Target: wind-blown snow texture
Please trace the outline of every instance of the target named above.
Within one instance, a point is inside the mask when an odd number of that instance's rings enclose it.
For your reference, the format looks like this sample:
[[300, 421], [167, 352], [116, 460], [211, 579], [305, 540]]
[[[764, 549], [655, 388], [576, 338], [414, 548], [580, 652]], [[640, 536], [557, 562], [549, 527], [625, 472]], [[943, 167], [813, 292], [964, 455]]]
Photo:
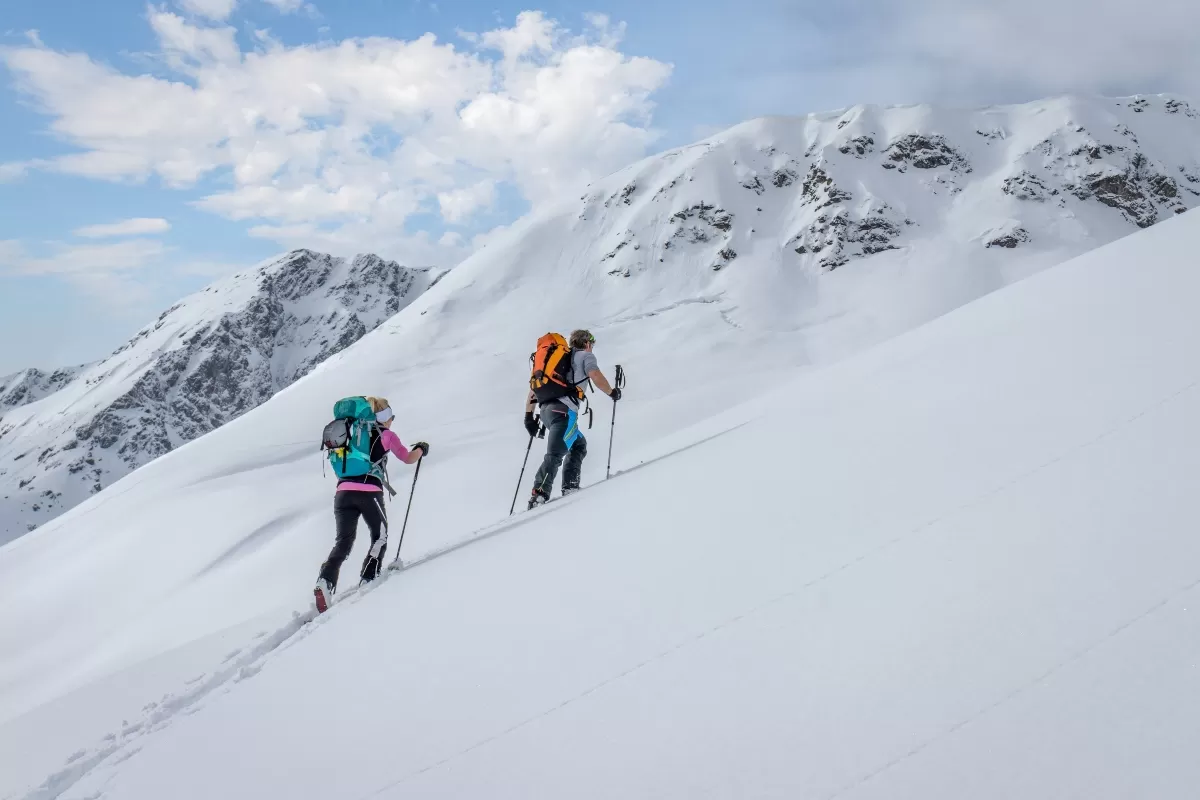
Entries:
[[145, 463], [241, 415], [312, 370], [326, 358], [348, 347], [426, 290], [436, 274], [427, 269], [410, 269], [368, 254], [349, 261], [301, 249], [217, 283], [173, 306], [105, 361], [49, 374], [31, 369], [0, 382], [0, 542], [7, 541], [62, 513]]
[[[831, 366], [828, 359], [889, 337], [1048, 263], [968, 237], [920, 240], [828, 272], [784, 248], [743, 256], [714, 271], [703, 242], [679, 244], [677, 260], [619, 274], [596, 245], [611, 216], [583, 219], [577, 202], [524, 220], [360, 342], [241, 418], [160, 458], [54, 521], [0, 549], [0, 580], [19, 608], [0, 620], [0, 793], [23, 798], [296, 797], [1188, 797], [1197, 781], [1194, 674], [1200, 629], [1189, 613], [1200, 579], [1194, 483], [1200, 476], [1200, 427], [1195, 421], [1199, 211], [1106, 246]], [[314, 447], [333, 400], [351, 390], [389, 396], [402, 440], [431, 440], [403, 547], [409, 567], [310, 623], [309, 590], [332, 540], [331, 483]], [[504, 519], [527, 440], [519, 423], [530, 346], [543, 331], [591, 327], [603, 370], [621, 361], [631, 377], [615, 432], [617, 478], [602, 484], [609, 403], [599, 397], [582, 493], [511, 521]], [[1064, 251], [1138, 228], [1118, 210], [1071, 196], [1066, 208], [1085, 233]], [[676, 195], [664, 220], [689, 207], [723, 224], [701, 186]], [[1031, 236], [1049, 209], [998, 191]], [[1055, 101], [1003, 112], [1032, 120], [1101, 102]], [[615, 198], [654, 158], [593, 188], [592, 195]], [[341, 582], [353, 587], [360, 541]], [[945, 213], [983, 221], [954, 202]], [[836, 129], [839, 118], [799, 124]]]

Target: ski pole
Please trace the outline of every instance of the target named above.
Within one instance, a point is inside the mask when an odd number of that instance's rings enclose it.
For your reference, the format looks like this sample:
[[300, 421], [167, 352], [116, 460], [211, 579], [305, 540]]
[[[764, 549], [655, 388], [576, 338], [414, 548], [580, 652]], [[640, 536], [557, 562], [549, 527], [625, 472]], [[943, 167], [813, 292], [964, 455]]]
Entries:
[[531, 434], [530, 437], [518, 482], [510, 509], [510, 516], [515, 512], [515, 504], [520, 491], [521, 485], [523, 481], [523, 476], [526, 469], [529, 456], [535, 436]]
[[[615, 415], [617, 404], [614, 402], [612, 413], [610, 429], [610, 440], [608, 457], [608, 461], [606, 469], [606, 480], [611, 477], [611, 464], [613, 444], [613, 440], [615, 432]], [[617, 364], [615, 379], [616, 388], [623, 389], [625, 382], [625, 374], [622, 366]]]
[[410, 491], [410, 495], [401, 531], [393, 564], [399, 561], [401, 549], [409, 515], [421, 466], [423, 462], [423, 456], [418, 461]]

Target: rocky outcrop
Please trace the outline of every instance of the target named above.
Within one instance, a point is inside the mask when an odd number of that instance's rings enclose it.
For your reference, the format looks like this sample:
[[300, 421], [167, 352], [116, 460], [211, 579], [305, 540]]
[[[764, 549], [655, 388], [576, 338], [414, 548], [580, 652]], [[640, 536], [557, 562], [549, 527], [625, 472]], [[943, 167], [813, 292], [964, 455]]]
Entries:
[[845, 265], [855, 258], [860, 258], [899, 248], [894, 242], [901, 236], [903, 222], [899, 223], [892, 219], [893, 213], [889, 207], [883, 206], [866, 215], [855, 215], [845, 209], [839, 209], [835, 212], [822, 214], [815, 223], [793, 238], [791, 244], [798, 255], [817, 255], [819, 266], [829, 271]]
[[883, 153], [888, 160], [883, 164], [884, 168], [905, 171], [908, 167], [925, 170], [945, 167], [952, 171], [973, 172], [968, 159], [952, 146], [943, 135], [908, 134], [891, 143]]
[[989, 248], [997, 247], [1009, 249], [1013, 249], [1021, 245], [1030, 241], [1030, 235], [1024, 228], [1018, 227], [1009, 231], [993, 237], [987, 240], [985, 246]]
[[861, 159], [874, 152], [875, 152], [875, 140], [873, 136], [867, 135], [861, 135], [850, 139], [839, 148], [839, 152], [845, 155], [853, 155], [857, 158]]

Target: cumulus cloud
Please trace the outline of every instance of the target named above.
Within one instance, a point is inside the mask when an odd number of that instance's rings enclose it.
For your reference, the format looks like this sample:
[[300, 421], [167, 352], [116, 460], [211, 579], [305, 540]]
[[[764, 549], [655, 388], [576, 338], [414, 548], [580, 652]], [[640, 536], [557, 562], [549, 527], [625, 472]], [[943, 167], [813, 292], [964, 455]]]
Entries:
[[89, 225], [76, 229], [73, 235], [84, 238], [107, 238], [127, 236], [138, 236], [164, 233], [170, 230], [171, 226], [167, 220], [160, 218], [131, 218], [114, 223]]
[[227, 26], [217, 27], [197, 27], [178, 15], [163, 11], [151, 11], [148, 18], [159, 43], [160, 49], [170, 65], [184, 72], [195, 72], [201, 68], [226, 63], [236, 63], [240, 58], [241, 52], [236, 42], [235, 29]]
[[[230, 219], [256, 221], [255, 234], [289, 244], [304, 225], [323, 238], [345, 239], [349, 233], [385, 234], [389, 241], [408, 242], [420, 253], [437, 246], [403, 231], [408, 218], [419, 212], [440, 212], [447, 222], [460, 222], [493, 202], [498, 184], [512, 185], [533, 205], [569, 192], [642, 156], [658, 134], [651, 128], [652, 96], [670, 76], [670, 65], [619, 50], [621, 28], [600, 15], [589, 16], [584, 32], [575, 34], [539, 12], [521, 12], [512, 27], [465, 35], [462, 43], [442, 42], [430, 33], [410, 40], [378, 37], [288, 46], [263, 35], [255, 49], [242, 50], [232, 27], [215, 22], [204, 23], [152, 6], [146, 14], [168, 72], [129, 75], [82, 53], [56, 51], [40, 43], [0, 49], [0, 59], [14, 77], [17, 88], [51, 119], [51, 132], [74, 149], [38, 166], [114, 182], [157, 180], [171, 187], [190, 187], [207, 178], [229, 186], [200, 199], [199, 207]], [[184, 7], [213, 21], [228, 17], [214, 0], [188, 0]], [[377, 246], [369, 240], [355, 242], [354, 249]], [[284, 11], [297, 4], [279, 0]]]
[[446, 192], [439, 193], [437, 197], [443, 219], [451, 223], [456, 223], [464, 221], [477, 211], [491, 207], [495, 199], [495, 183], [491, 181], [482, 181], [471, 186]]

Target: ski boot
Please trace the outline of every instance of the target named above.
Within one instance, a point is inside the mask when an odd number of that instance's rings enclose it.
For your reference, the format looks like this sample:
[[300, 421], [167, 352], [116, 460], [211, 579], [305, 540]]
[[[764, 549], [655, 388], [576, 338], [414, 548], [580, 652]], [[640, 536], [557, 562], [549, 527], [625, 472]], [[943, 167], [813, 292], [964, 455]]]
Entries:
[[544, 504], [550, 500], [548, 496], [535, 490], [532, 495], [527, 506], [527, 510], [532, 510], [537, 507]]
[[332, 600], [335, 590], [326, 579], [318, 579], [314, 591], [315, 603], [318, 613], [324, 613], [332, 603]]

